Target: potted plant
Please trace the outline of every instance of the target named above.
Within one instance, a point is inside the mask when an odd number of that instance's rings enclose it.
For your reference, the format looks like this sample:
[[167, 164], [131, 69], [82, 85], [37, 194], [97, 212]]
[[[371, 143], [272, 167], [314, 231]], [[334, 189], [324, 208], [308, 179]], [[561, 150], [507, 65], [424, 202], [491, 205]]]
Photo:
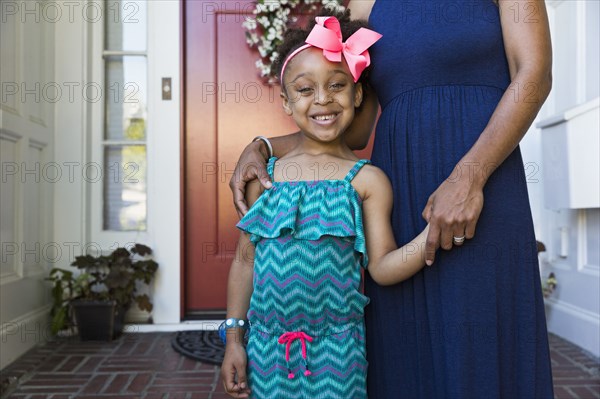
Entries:
[[[542, 290], [544, 298], [550, 297], [554, 291], [558, 283], [555, 275], [552, 271], [548, 276], [545, 281], [542, 282]], [[541, 252], [545, 252], [546, 250], [545, 244], [539, 241], [536, 241], [537, 246], [537, 250], [538, 256]], [[539, 276], [542, 278], [543, 280], [543, 276]]]
[[107, 255], [94, 256], [90, 255], [77, 256], [71, 265], [76, 267], [82, 272], [77, 275], [71, 271], [59, 268], [53, 268], [48, 279], [53, 282], [52, 294], [54, 302], [51, 313], [52, 319], [51, 330], [55, 334], [66, 328], [73, 327], [73, 319], [82, 340], [110, 340], [117, 337], [122, 332], [125, 312], [135, 302], [140, 309], [150, 312], [153, 306], [148, 295], [139, 292], [140, 285], [150, 283], [159, 265], [151, 258], [152, 250], [143, 244], [136, 244], [130, 249], [119, 247]]

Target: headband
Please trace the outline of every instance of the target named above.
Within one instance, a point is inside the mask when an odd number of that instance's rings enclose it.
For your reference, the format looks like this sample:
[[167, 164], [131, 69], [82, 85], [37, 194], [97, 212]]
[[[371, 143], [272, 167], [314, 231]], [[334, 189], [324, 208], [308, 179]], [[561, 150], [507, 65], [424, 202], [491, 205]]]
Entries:
[[339, 21], [334, 16], [324, 17], [316, 17], [316, 24], [311, 31], [306, 40], [304, 45], [293, 51], [286, 59], [282, 67], [280, 80], [283, 82], [283, 76], [288, 62], [297, 54], [307, 48], [312, 47], [322, 48], [324, 57], [331, 62], [341, 62], [343, 54], [356, 84], [361, 74], [370, 64], [370, 57], [367, 49], [382, 37], [382, 35], [369, 29], [361, 28], [353, 34], [344, 43], [342, 40], [342, 35]]

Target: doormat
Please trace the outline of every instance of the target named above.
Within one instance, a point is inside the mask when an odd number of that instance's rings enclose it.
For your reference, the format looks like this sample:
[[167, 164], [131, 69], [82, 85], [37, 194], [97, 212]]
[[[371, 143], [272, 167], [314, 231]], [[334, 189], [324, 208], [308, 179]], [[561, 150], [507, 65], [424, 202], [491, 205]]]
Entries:
[[221, 365], [224, 357], [225, 349], [224, 345], [220, 339], [218, 331], [183, 331], [177, 333], [172, 342], [172, 346], [175, 351], [187, 357], [209, 364]]

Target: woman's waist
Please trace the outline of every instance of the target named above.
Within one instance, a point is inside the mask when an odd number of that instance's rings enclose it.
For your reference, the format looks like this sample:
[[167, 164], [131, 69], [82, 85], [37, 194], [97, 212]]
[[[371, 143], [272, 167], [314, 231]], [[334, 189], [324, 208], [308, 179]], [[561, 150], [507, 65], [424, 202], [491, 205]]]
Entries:
[[412, 83], [406, 83], [392, 89], [380, 96], [380, 102], [383, 113], [392, 104], [404, 101], [431, 103], [432, 100], [438, 103], [447, 100], [466, 102], [470, 102], [474, 104], [488, 103], [496, 105], [506, 90], [506, 87], [491, 83], [444, 83], [414, 82]]

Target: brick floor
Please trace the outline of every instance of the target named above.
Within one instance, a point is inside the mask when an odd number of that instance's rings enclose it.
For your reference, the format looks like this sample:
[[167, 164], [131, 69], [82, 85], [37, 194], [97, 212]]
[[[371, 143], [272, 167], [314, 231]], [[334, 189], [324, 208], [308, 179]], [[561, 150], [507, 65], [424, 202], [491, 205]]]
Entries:
[[[173, 351], [170, 342], [175, 333], [148, 333], [144, 334], [126, 334], [117, 341], [96, 343], [80, 342], [74, 339], [53, 341], [32, 350], [16, 362], [1, 372], [1, 380], [10, 378], [15, 382], [2, 398], [29, 399], [65, 399], [82, 398], [137, 399], [226, 399], [220, 379], [218, 366], [192, 361]], [[600, 399], [600, 362], [570, 343], [550, 334], [551, 351], [555, 388], [556, 399]]]
[[600, 362], [574, 345], [556, 336], [551, 334], [550, 339], [551, 354], [555, 392], [556, 399], [600, 399]]
[[2, 380], [12, 377], [18, 379], [18, 385], [6, 398], [38, 399], [85, 398], [136, 399], [197, 399], [224, 399], [219, 379], [219, 367], [194, 361], [180, 355], [171, 348], [171, 340], [175, 333], [149, 333], [147, 334], [125, 334], [118, 340], [111, 342], [80, 342], [75, 339], [53, 341], [34, 349], [2, 372]]

